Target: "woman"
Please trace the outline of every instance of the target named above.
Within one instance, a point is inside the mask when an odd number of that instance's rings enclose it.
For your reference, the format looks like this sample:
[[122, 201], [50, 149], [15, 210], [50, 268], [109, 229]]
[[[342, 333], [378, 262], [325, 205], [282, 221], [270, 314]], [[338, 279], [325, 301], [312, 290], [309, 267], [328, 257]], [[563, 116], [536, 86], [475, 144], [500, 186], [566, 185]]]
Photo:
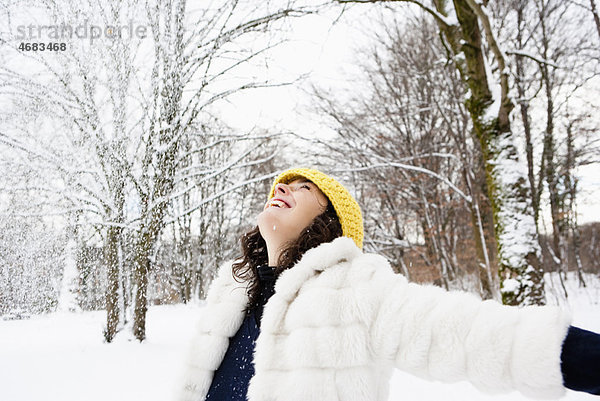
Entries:
[[447, 292], [437, 287], [417, 285], [394, 273], [385, 259], [378, 255], [362, 253], [363, 228], [360, 208], [346, 189], [334, 179], [316, 170], [303, 168], [285, 171], [275, 181], [264, 209], [258, 216], [258, 226], [242, 238], [243, 256], [235, 263], [223, 266], [212, 284], [193, 345], [180, 399], [188, 401], [213, 400], [287, 401], [328, 400], [387, 400], [390, 376], [395, 367], [423, 377], [445, 381], [469, 380], [484, 391], [518, 390], [530, 396], [552, 398], [562, 396], [565, 387], [600, 395], [600, 335], [569, 326], [568, 313], [554, 307], [511, 308], [492, 301], [482, 301], [469, 293]]

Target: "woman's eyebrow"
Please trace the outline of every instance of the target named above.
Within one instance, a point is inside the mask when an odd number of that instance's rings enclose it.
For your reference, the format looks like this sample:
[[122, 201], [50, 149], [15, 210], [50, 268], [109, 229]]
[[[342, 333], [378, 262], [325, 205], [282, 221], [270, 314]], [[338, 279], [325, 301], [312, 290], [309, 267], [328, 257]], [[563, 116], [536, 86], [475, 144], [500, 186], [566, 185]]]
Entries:
[[299, 184], [308, 183], [313, 184], [313, 182], [305, 178], [301, 178], [294, 180], [291, 184]]

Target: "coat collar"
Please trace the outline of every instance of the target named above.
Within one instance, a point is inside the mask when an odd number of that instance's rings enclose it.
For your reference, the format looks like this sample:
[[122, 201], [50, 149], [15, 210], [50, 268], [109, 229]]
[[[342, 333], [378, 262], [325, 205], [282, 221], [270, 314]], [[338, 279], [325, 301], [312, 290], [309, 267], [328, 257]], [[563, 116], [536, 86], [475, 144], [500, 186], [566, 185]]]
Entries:
[[289, 302], [296, 294], [303, 283], [330, 267], [345, 261], [351, 262], [355, 258], [363, 254], [355, 244], [353, 240], [347, 237], [339, 237], [331, 242], [322, 244], [307, 251], [296, 265], [286, 271], [282, 272], [275, 285], [275, 293]]

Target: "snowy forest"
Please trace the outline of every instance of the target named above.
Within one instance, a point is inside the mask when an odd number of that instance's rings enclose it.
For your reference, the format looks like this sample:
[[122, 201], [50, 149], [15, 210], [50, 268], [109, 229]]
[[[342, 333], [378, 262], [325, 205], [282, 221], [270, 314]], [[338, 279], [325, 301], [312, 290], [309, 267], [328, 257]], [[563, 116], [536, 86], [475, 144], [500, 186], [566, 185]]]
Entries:
[[[469, 291], [511, 305], [540, 305], [548, 302], [544, 281], [550, 272], [558, 279], [560, 296], [567, 300], [571, 288], [588, 286], [600, 273], [600, 214], [587, 213], [582, 220], [581, 208], [599, 196], [600, 138], [600, 18], [596, 0], [321, 0], [225, 0], [203, 1], [167, 0], [78, 1], [70, 0], [0, 1], [0, 314], [5, 321], [58, 311], [103, 311], [102, 337], [109, 344], [123, 332], [141, 341], [147, 337], [148, 310], [152, 305], [183, 304], [202, 300], [219, 264], [240, 256], [240, 236], [253, 227], [276, 174], [294, 165], [314, 166], [335, 175], [352, 190], [364, 211], [366, 251], [385, 255], [395, 270], [413, 281]], [[336, 59], [335, 77], [315, 74], [293, 65], [294, 48], [317, 22], [324, 33], [346, 32], [346, 39], [333, 43], [349, 57]], [[246, 107], [294, 101], [288, 116], [266, 107], [259, 112], [267, 117], [255, 124]], [[326, 35], [312, 38], [314, 48], [325, 48]]]

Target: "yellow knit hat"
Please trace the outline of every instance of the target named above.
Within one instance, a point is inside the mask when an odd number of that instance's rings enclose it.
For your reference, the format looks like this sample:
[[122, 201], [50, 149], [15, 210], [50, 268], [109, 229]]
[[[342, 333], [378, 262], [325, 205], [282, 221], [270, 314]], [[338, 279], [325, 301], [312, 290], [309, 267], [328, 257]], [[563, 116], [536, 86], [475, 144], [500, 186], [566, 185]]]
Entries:
[[352, 239], [358, 247], [362, 249], [363, 237], [363, 223], [361, 210], [358, 204], [345, 187], [341, 185], [338, 181], [315, 169], [303, 168], [294, 168], [281, 173], [274, 181], [269, 195], [269, 199], [274, 197], [275, 187], [278, 183], [282, 183], [286, 184], [300, 177], [308, 179], [316, 185], [326, 196], [332, 204], [338, 216], [343, 231], [343, 235]]

